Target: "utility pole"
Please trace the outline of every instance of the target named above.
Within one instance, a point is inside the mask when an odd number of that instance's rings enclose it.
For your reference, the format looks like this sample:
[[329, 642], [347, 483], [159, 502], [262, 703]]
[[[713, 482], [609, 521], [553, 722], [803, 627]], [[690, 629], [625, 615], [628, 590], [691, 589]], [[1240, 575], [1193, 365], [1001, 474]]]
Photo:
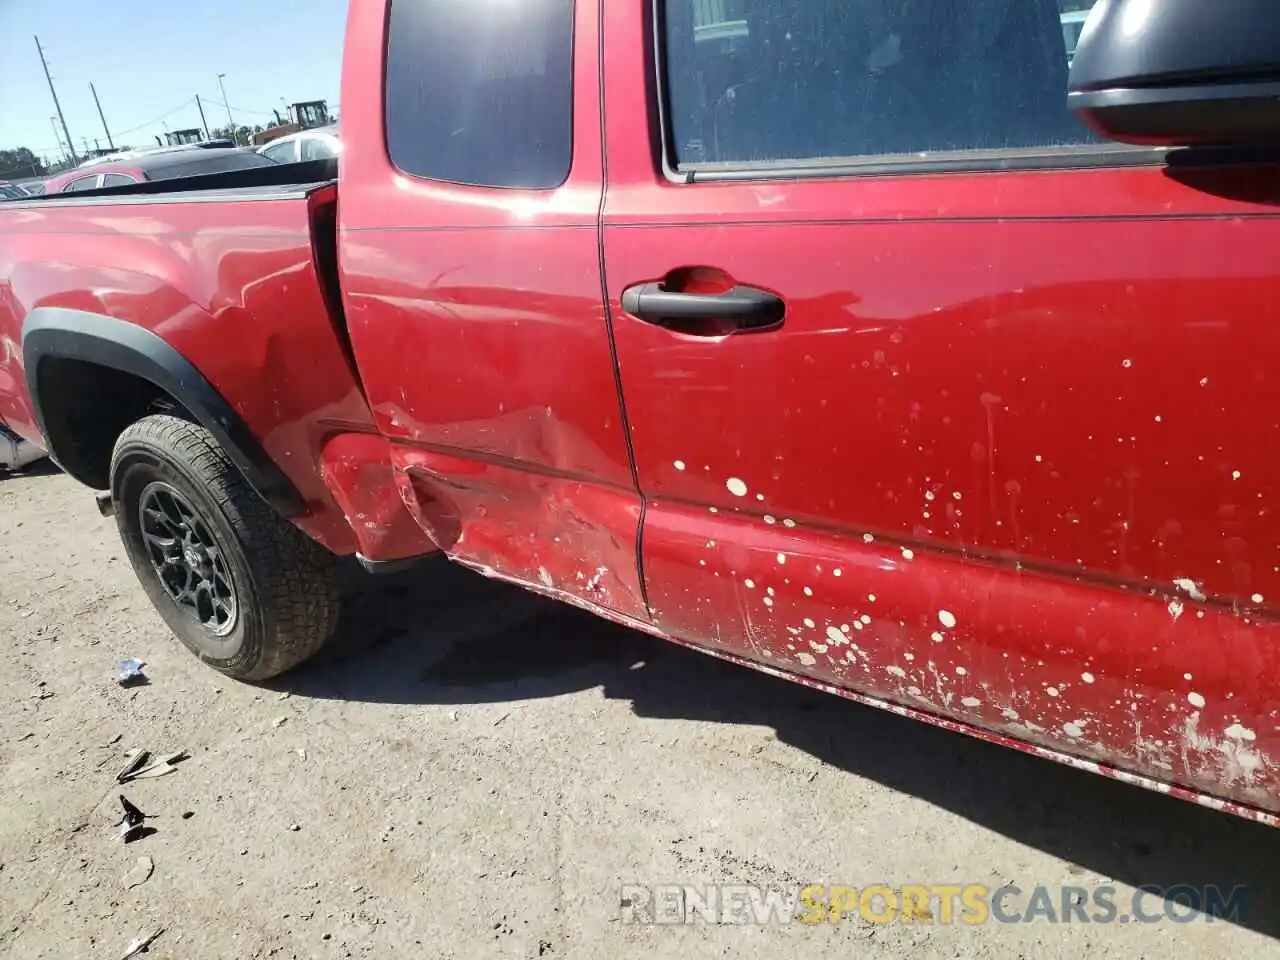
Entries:
[[197, 94], [195, 98], [205, 135], [206, 139], [212, 139], [199, 95]]
[[61, 107], [48, 68], [47, 63], [38, 36], [34, 36], [35, 41], [42, 65], [62, 128], [70, 155], [73, 163], [78, 162]]
[[56, 117], [50, 116], [51, 125], [59, 151], [64, 161], [68, 159], [61, 135], [59, 134]]
[[224, 72], [217, 75], [220, 90], [225, 108], [233, 142], [238, 143], [238, 140], [230, 106], [225, 91], [225, 87], [223, 82], [225, 77]]
[[105, 117], [94, 85], [91, 81], [89, 84], [104, 130], [108, 143], [110, 149], [115, 149], [112, 137], [106, 122]]

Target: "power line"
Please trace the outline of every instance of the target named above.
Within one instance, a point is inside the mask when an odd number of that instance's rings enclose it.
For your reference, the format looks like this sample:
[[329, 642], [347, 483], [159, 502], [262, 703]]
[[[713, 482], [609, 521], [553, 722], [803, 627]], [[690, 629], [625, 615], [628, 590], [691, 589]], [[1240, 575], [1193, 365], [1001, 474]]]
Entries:
[[117, 131], [116, 135], [120, 136], [138, 131], [146, 127], [152, 126], [194, 104], [195, 100], [194, 97], [185, 101], [176, 107], [159, 116], [148, 121], [125, 130]]

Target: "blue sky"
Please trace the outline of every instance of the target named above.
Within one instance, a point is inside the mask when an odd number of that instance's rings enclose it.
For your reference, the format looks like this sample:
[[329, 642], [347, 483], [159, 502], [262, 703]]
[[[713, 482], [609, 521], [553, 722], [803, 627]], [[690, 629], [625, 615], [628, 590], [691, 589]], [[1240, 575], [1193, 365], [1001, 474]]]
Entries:
[[50, 159], [60, 156], [50, 117], [56, 114], [32, 35], [39, 35], [76, 150], [107, 142], [88, 85], [93, 81], [117, 147], [149, 145], [166, 130], [201, 126], [193, 97], [200, 95], [210, 127], [227, 123], [216, 74], [225, 73], [226, 96], [237, 124], [270, 123], [272, 108], [285, 112], [282, 102], [327, 98], [332, 111], [339, 104], [340, 70], [347, 0], [108, 0], [0, 0], [0, 148], [27, 146]]

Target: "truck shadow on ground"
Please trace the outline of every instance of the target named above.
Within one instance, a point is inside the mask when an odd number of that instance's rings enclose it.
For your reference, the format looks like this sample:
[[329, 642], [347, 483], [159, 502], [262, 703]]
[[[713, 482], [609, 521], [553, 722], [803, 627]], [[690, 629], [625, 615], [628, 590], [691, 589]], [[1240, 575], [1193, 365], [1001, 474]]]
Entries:
[[480, 577], [442, 561], [384, 578], [347, 577], [348, 612], [336, 639], [314, 663], [280, 679], [278, 686], [300, 695], [356, 701], [435, 704], [489, 703], [546, 697], [600, 686], [608, 697], [629, 701], [636, 715], [769, 726], [780, 741], [831, 765], [912, 795], [1012, 839], [1063, 859], [1075, 866], [1133, 886], [1246, 888], [1243, 912], [1232, 922], [1280, 939], [1280, 843], [1277, 830], [935, 728], [744, 669], [614, 625], [586, 613]]

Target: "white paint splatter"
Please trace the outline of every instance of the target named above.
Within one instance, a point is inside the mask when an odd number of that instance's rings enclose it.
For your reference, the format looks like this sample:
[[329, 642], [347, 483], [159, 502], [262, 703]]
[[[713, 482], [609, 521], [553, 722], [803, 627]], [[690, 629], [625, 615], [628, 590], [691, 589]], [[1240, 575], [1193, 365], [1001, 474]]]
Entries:
[[753, 580], [749, 578], [744, 580], [744, 584], [748, 589], [752, 589], [756, 586]]
[[793, 528], [796, 526], [796, 522], [794, 520], [787, 518], [782, 519], [782, 524], [787, 528]]
[[1252, 602], [1256, 604], [1261, 604], [1264, 600], [1264, 596], [1258, 593], [1254, 593], [1251, 597]]
[[768, 525], [773, 525], [777, 523], [776, 518], [771, 515], [765, 514], [762, 520]]
[[936, 631], [931, 634], [931, 639], [936, 643], [940, 643], [944, 641], [944, 635], [940, 632]]
[[1206, 704], [1205, 698], [1200, 693], [1192, 691], [1194, 692], [1189, 693], [1187, 698], [1189, 703], [1198, 709], [1204, 708]]
[[953, 613], [945, 609], [940, 609], [938, 613], [939, 622], [946, 628], [950, 629], [955, 627], [957, 623], [956, 618]]
[[808, 597], [813, 597], [813, 592], [810, 586], [804, 586], [803, 591], [804, 595]]
[[684, 461], [680, 460], [675, 460], [673, 464], [674, 468], [678, 471], [683, 471], [686, 469], [686, 465]]
[[1232, 739], [1239, 740], [1252, 741], [1256, 740], [1256, 733], [1252, 730], [1243, 726], [1237, 722], [1226, 728], [1224, 732], [1225, 736]]
[[864, 543], [871, 544], [874, 540], [874, 536], [869, 533], [865, 533], [862, 538]]
[[549, 571], [544, 567], [539, 567], [538, 572], [538, 578], [543, 585], [547, 587], [552, 587], [554, 583], [553, 579]]
[[1051, 686], [1046, 688], [1046, 693], [1051, 697], [1056, 697], [1060, 694], [1058, 688]]
[[1122, 367], [1126, 368], [1130, 368], [1132, 365], [1132, 360], [1127, 358], [1122, 361]]
[[896, 677], [905, 678], [906, 674], [904, 669], [896, 665], [891, 665], [885, 668], [886, 672]]
[[1071, 738], [1078, 738], [1082, 736], [1084, 732], [1083, 727], [1077, 722], [1068, 722], [1063, 725], [1064, 732]]
[[962, 666], [956, 666], [955, 671], [956, 675], [961, 676], [967, 675], [967, 669]]
[[757, 501], [762, 502], [764, 501], [765, 497], [763, 493], [757, 493], [756, 497]]
[[981, 705], [981, 700], [975, 697], [970, 696], [962, 698], [961, 703], [967, 707], [977, 707]]
[[770, 596], [766, 596], [762, 599], [765, 605], [771, 607], [774, 601]]
[[810, 653], [801, 652], [797, 654], [797, 659], [803, 666], [813, 666], [816, 662], [815, 658]]
[[726, 482], [726, 488], [732, 495], [740, 497], [745, 496], [748, 491], [746, 483], [735, 477], [731, 477]]
[[1089, 684], [1093, 684], [1096, 678], [1092, 673], [1088, 672], [1084, 672], [1081, 676], [1084, 683]]
[[816, 628], [816, 622], [811, 618], [807, 617], [803, 619], [804, 626], [811, 628]]
[[826, 630], [826, 635], [831, 642], [837, 644], [842, 644], [847, 641], [841, 631], [834, 625], [829, 625]]
[[902, 557], [906, 560], [912, 560], [914, 556], [913, 551], [909, 548], [904, 547], [901, 551]]
[[842, 576], [842, 569], [837, 567], [833, 571], [833, 576], [838, 577]]
[[1019, 720], [1019, 715], [1017, 711], [1008, 707], [1002, 708], [1002, 715], [1005, 719], [1014, 720]]
[[1184, 610], [1184, 604], [1180, 599], [1174, 598], [1168, 605], [1168, 611], [1175, 622], [1182, 614]]
[[1174, 586], [1186, 593], [1192, 599], [1198, 601], [1205, 601], [1207, 597], [1196, 582], [1188, 578], [1181, 578], [1173, 581]]
[[867, 598], [869, 602], [876, 602], [876, 594], [868, 594]]
[[851, 631], [850, 625], [846, 623], [847, 624], [841, 624], [840, 629], [842, 633], [848, 635]]
[[786, 564], [786, 555], [783, 553], [776, 553], [776, 559], [778, 564]]
[[1232, 473], [1232, 480], [1238, 480], [1241, 476], [1241, 471], [1235, 469]]

